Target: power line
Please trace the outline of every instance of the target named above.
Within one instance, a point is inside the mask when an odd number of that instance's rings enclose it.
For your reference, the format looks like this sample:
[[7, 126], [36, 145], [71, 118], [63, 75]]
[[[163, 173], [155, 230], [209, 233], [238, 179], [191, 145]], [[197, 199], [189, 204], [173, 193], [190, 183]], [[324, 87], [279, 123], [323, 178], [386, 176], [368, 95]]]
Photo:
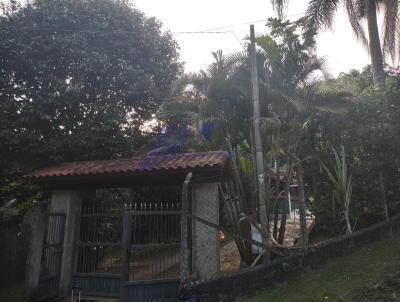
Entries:
[[212, 31], [217, 30], [226, 29], [230, 28], [244, 25], [255, 24], [268, 21], [266, 20], [268, 19], [259, 19], [261, 20], [250, 21], [243, 23], [233, 24], [219, 27], [211, 28], [203, 30], [204, 31]]
[[230, 31], [230, 32], [238, 43], [239, 43], [242, 48], [244, 47], [243, 43], [242, 43], [240, 38], [238, 36], [235, 31], [231, 30], [233, 31]]
[[[76, 29], [54, 28], [34, 28], [34, 30], [39, 30], [43, 31], [56, 33], [59, 32], [82, 33], [113, 33], [128, 34], [132, 34], [137, 32], [132, 31], [114, 30], [94, 30]], [[230, 31], [178, 31], [176, 32], [171, 32], [169, 33], [176, 34], [223, 34], [230, 33]]]
[[[261, 19], [240, 23], [223, 26], [211, 28], [203, 30], [187, 31], [180, 31], [170, 32], [171, 34], [176, 35], [201, 34], [231, 34], [234, 39], [239, 43], [241, 47], [245, 47], [244, 46], [237, 34], [237, 32], [230, 28], [246, 25], [261, 23], [269, 21], [267, 19]], [[54, 33], [60, 32], [81, 33], [89, 33], [87, 34], [96, 33], [111, 33], [128, 34], [132, 34], [136, 32], [132, 31], [110, 30], [89, 30], [80, 29], [44, 28], [33, 28], [36, 30], [41, 30]], [[288, 15], [287, 17], [291, 17], [296, 16], [305, 15], [305, 13], [299, 13], [297, 14]], [[88, 23], [83, 25], [88, 25], [92, 23]], [[222, 31], [224, 29], [231, 29], [227, 30]], [[247, 32], [247, 30], [242, 32]]]
[[[186, 31], [179, 31], [169, 32], [172, 34], [219, 34], [236, 33], [232, 30], [228, 30], [222, 31], [221, 30], [245, 25], [254, 24], [260, 23], [269, 21], [266, 19], [260, 19], [258, 20], [249, 21], [247, 22], [234, 24], [217, 27], [202, 30]], [[32, 28], [35, 30], [40, 30], [54, 32], [66, 32], [89, 33], [113, 33], [130, 34], [135, 33], [134, 31], [112, 30], [94, 30], [86, 29], [88, 30], [81, 29], [77, 29], [55, 28]], [[305, 15], [304, 13], [295, 14], [289, 15], [287, 17], [297, 16], [301, 15]], [[87, 23], [83, 25], [88, 25], [94, 23]]]
[[[36, 28], [33, 30], [39, 30], [48, 32], [53, 33], [61, 32], [70, 33], [81, 33], [94, 34], [99, 33], [103, 34], [112, 33], [127, 34], [131, 34], [136, 33], [132, 31], [110, 30], [112, 31], [100, 30], [85, 30], [79, 29], [45, 28]], [[236, 33], [232, 30], [228, 30], [230, 31], [186, 31], [170, 32], [170, 33], [175, 35], [198, 34], [231, 34], [235, 40], [239, 43], [242, 48], [244, 46], [243, 45], [240, 40]]]
[[[264, 19], [260, 19], [246, 22], [242, 23], [233, 24], [224, 26], [217, 27], [201, 30], [204, 31], [212, 31], [225, 29], [229, 29], [229, 28], [241, 26], [246, 25], [255, 24], [265, 22], [269, 21], [268, 20], [268, 18]], [[291, 17], [303, 15], [304, 17], [305, 13], [298, 13], [296, 14], [287, 15], [286, 17]]]
[[179, 32], [170, 32], [173, 34], [223, 34], [230, 33], [230, 31], [183, 31]]

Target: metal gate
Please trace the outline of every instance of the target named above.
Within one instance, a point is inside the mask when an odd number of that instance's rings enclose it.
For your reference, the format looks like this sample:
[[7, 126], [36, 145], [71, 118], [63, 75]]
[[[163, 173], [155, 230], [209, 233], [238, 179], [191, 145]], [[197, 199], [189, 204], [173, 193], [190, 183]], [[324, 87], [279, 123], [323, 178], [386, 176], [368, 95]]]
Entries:
[[121, 289], [121, 293], [122, 301], [148, 302], [169, 301], [178, 301], [179, 290], [180, 258], [181, 211], [179, 202], [164, 202], [166, 203], [145, 204], [124, 213], [124, 223], [122, 263], [125, 264], [122, 269], [121, 279], [123, 283]]
[[113, 297], [118, 298], [120, 294], [120, 273], [121, 263], [120, 259], [121, 251], [122, 221], [122, 209], [117, 207], [100, 207], [85, 205], [82, 209], [80, 220], [80, 224], [79, 239], [77, 245], [76, 268], [73, 279], [73, 287], [80, 291], [83, 295], [88, 296]]
[[52, 298], [57, 297], [59, 293], [60, 274], [62, 257], [66, 214], [62, 213], [48, 213], [48, 222], [44, 240], [39, 280], [38, 295], [39, 301], [41, 301]]
[[180, 202], [132, 202], [119, 207], [110, 208], [87, 206], [82, 209], [80, 225], [79, 240], [77, 244], [76, 270], [74, 274], [73, 286], [85, 296], [110, 297], [119, 298], [123, 301], [145, 302], [158, 301], [177, 301], [179, 286], [180, 238], [180, 219], [181, 215]]

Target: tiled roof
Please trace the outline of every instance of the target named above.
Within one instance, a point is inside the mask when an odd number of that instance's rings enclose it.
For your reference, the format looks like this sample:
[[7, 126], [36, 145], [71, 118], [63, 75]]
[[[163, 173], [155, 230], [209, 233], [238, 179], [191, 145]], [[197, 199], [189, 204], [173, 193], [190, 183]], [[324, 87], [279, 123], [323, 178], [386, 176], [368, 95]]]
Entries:
[[142, 158], [128, 158], [112, 160], [91, 161], [73, 162], [65, 163], [55, 166], [36, 170], [29, 174], [25, 175], [25, 179], [41, 179], [67, 177], [116, 175], [137, 174], [146, 172], [181, 171], [194, 169], [219, 168], [223, 169], [229, 163], [229, 156], [227, 152], [223, 151], [210, 151], [208, 152], [189, 153], [160, 155], [154, 156], [146, 156]]

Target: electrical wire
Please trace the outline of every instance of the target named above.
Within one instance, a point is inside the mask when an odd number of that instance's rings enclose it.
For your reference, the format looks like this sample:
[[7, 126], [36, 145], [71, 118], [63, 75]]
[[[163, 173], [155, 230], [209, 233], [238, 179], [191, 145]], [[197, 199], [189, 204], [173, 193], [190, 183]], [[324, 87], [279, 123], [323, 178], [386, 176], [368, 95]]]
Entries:
[[[174, 34], [225, 34], [235, 32], [234, 30], [230, 30], [220, 31], [224, 29], [228, 29], [240, 26], [260, 23], [269, 21], [267, 19], [258, 19], [260, 20], [255, 20], [242, 23], [233, 24], [201, 30], [187, 31], [172, 31], [169, 33]], [[54, 32], [67, 32], [90, 33], [115, 33], [130, 34], [135, 33], [134, 31], [108, 30], [91, 30], [77, 29], [55, 28], [39, 28], [31, 27], [30, 29], [47, 31]], [[304, 15], [304, 13], [295, 14], [289, 15], [287, 17], [295, 16]], [[88, 25], [93, 23], [87, 23], [82, 25]]]
[[[256, 24], [269, 21], [268, 20], [268, 18], [266, 19], [261, 19], [250, 21], [246, 21], [248, 22], [234, 24], [223, 26], [201, 30], [205, 32], [212, 31], [227, 29], [231, 28], [245, 25]], [[303, 15], [304, 17], [305, 13], [298, 13], [296, 14], [287, 15], [286, 17], [291, 17]]]

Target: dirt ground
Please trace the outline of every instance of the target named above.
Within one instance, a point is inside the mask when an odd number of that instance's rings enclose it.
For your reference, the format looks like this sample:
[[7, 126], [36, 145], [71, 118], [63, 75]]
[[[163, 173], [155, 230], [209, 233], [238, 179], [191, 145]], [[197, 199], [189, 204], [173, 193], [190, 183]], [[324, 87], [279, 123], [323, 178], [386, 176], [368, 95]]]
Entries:
[[[240, 255], [234, 240], [229, 242], [222, 245], [220, 251], [220, 269], [222, 274], [238, 271], [240, 270]], [[285, 247], [291, 247], [294, 245], [295, 239], [300, 233], [300, 228], [299, 217], [298, 213], [293, 212], [292, 215], [288, 215], [286, 223], [286, 228], [284, 240], [283, 245]], [[314, 220], [312, 217], [307, 217], [307, 226], [308, 230], [311, 227]]]
[[235, 242], [233, 239], [232, 241], [222, 246], [220, 250], [220, 269], [221, 273], [228, 273], [238, 271], [240, 268], [240, 255]]

